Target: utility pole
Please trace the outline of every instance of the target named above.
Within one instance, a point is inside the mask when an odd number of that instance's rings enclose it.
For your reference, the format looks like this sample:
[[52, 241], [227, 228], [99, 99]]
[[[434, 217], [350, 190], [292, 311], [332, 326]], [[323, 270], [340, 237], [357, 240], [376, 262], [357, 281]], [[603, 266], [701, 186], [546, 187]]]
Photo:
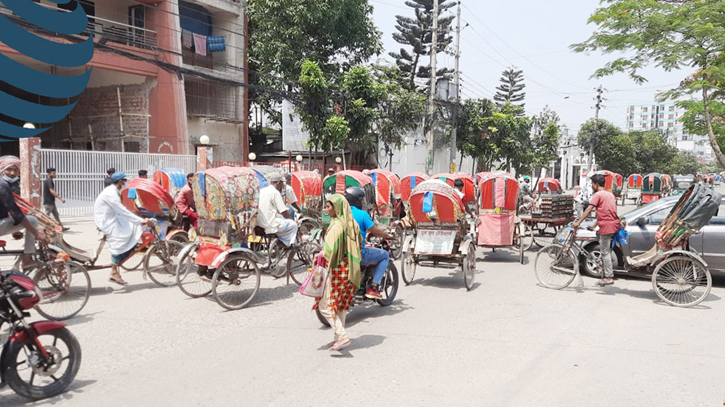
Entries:
[[438, 30], [439, 0], [433, 0], [432, 32], [432, 39], [430, 51], [431, 65], [431, 71], [429, 109], [429, 113], [428, 124], [429, 128], [427, 144], [427, 171], [429, 175], [433, 175], [434, 163], [434, 119], [436, 107], [435, 106], [437, 75], [436, 64], [437, 60]]
[[453, 109], [450, 155], [450, 167], [452, 172], [454, 172], [455, 162], [457, 150], [457, 130], [459, 109], [460, 97], [460, 71], [459, 67], [460, 63], [460, 48], [461, 16], [461, 1], [458, 2], [456, 36], [455, 61], [455, 99]]
[[593, 167], [594, 147], [595, 141], [598, 135], [598, 127], [599, 113], [602, 106], [602, 102], [603, 100], [602, 95], [604, 90], [601, 85], [596, 89], [597, 93], [595, 108], [595, 118], [594, 133], [590, 142], [589, 156], [588, 163], [588, 172], [592, 171]]

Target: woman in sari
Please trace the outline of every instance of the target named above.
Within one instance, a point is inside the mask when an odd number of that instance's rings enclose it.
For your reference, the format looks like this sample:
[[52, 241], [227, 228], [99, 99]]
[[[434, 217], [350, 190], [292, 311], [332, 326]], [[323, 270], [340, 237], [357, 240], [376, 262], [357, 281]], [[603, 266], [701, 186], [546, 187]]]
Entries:
[[332, 220], [327, 230], [322, 254], [327, 263], [329, 271], [323, 295], [317, 302], [315, 307], [319, 307], [320, 312], [334, 330], [334, 341], [329, 344], [329, 350], [338, 351], [348, 346], [350, 341], [344, 329], [346, 316], [352, 303], [354, 294], [359, 287], [361, 279], [361, 269], [360, 265], [361, 253], [361, 237], [359, 228], [352, 215], [349, 203], [341, 194], [333, 194], [325, 204], [324, 211], [330, 216]]

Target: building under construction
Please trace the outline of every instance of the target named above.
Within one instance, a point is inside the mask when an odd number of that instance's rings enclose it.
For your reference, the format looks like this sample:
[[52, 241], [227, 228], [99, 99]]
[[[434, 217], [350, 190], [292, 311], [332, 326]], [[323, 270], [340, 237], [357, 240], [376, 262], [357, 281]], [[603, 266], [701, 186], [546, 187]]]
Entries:
[[[215, 150], [215, 160], [241, 161], [247, 156], [248, 140], [246, 119], [248, 107], [246, 87], [246, 31], [243, 1], [237, 0], [196, 0], [187, 2], [174, 0], [79, 0], [90, 20], [85, 34], [74, 36], [56, 36], [35, 28], [0, 4], [0, 13], [15, 23], [55, 41], [70, 42], [83, 40], [92, 32], [96, 45], [93, 60], [85, 67], [69, 68], [46, 65], [24, 56], [0, 42], [0, 52], [37, 70], [65, 76], [82, 74], [85, 70], [92, 69], [88, 87], [69, 116], [40, 135], [42, 148], [184, 154], [194, 154], [200, 135], [208, 135], [212, 145], [224, 146]], [[48, 105], [67, 104], [73, 100], [40, 99], [0, 81], [0, 90], [23, 99]], [[39, 0], [40, 5], [63, 12], [76, 7], [74, 2], [63, 5], [44, 0]], [[16, 142], [0, 143], [1, 154], [17, 154], [18, 146]]]

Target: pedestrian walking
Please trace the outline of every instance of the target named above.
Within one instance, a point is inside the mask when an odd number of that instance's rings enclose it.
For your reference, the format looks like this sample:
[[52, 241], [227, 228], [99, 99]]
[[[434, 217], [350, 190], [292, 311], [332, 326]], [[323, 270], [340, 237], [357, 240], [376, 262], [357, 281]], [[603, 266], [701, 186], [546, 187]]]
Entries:
[[353, 216], [348, 202], [341, 194], [332, 194], [325, 205], [324, 212], [332, 218], [326, 234], [322, 254], [328, 266], [328, 274], [322, 299], [318, 299], [313, 309], [319, 308], [320, 314], [327, 320], [334, 331], [334, 340], [327, 346], [330, 351], [340, 351], [351, 343], [345, 331], [345, 322], [348, 311], [352, 305], [354, 294], [359, 287], [361, 278], [361, 236], [359, 228]]
[[579, 220], [573, 223], [573, 226], [578, 229], [582, 223], [594, 209], [597, 213], [597, 220], [590, 226], [591, 230], [599, 226], [598, 235], [602, 261], [604, 266], [604, 278], [597, 283], [601, 286], [610, 285], [614, 283], [613, 276], [613, 266], [611, 254], [612, 252], [611, 246], [612, 238], [620, 229], [620, 222], [617, 213], [616, 197], [610, 192], [605, 190], [606, 177], [602, 174], [596, 174], [591, 177], [591, 183], [594, 194], [589, 202], [589, 205]]
[[56, 204], [56, 199], [61, 201], [64, 205], [67, 201], [58, 194], [55, 188], [54, 180], [56, 177], [57, 173], [55, 168], [46, 168], [47, 177], [43, 183], [43, 207], [46, 214], [53, 217], [62, 227], [63, 232], [68, 230], [70, 228], [64, 227], [60, 219], [58, 210]]
[[138, 173], [138, 178], [147, 179], [148, 179], [148, 171], [146, 170], [139, 170]]
[[109, 168], [107, 171], [107, 176], [108, 177], [104, 178], [104, 188], [105, 188], [113, 184], [112, 178], [111, 178], [114, 173], [116, 172], [115, 168]]

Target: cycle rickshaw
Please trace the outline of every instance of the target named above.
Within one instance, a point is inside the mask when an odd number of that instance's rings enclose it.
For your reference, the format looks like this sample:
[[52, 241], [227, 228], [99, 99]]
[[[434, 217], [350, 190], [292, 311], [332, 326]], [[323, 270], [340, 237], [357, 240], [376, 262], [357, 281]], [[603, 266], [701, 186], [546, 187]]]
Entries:
[[[689, 239], [711, 220], [718, 211], [723, 196], [701, 183], [691, 186], [682, 196], [659, 227], [655, 235], [655, 245], [647, 252], [634, 258], [629, 258], [625, 261], [626, 273], [631, 276], [650, 278], [653, 289], [659, 298], [667, 304], [678, 307], [692, 307], [706, 299], [710, 292], [712, 284], [712, 278], [706, 262], [695, 252], [689, 249]], [[562, 289], [568, 287], [579, 274], [579, 254], [586, 251], [576, 239], [576, 229], [567, 226], [558, 236], [555, 243], [540, 250], [535, 260], [535, 272], [537, 279], [542, 286], [553, 289]], [[599, 270], [603, 271], [602, 257], [595, 257], [594, 253], [589, 253], [586, 260], [596, 263]]]
[[291, 186], [298, 200], [298, 203], [302, 210], [299, 223], [300, 234], [305, 235], [309, 235], [311, 231], [321, 226], [322, 208], [322, 180], [319, 174], [309, 171], [296, 171], [291, 174]]
[[176, 198], [178, 193], [187, 183], [186, 173], [182, 170], [177, 168], [164, 168], [155, 172], [153, 176], [153, 181], [161, 186], [163, 190], [167, 192], [172, 198]]
[[396, 260], [400, 258], [403, 239], [404, 235], [404, 228], [402, 223], [401, 212], [403, 212], [401, 196], [402, 194], [401, 182], [397, 175], [389, 171], [382, 169], [376, 169], [371, 172], [372, 181], [376, 191], [376, 200], [377, 210], [375, 218], [382, 225], [391, 230], [395, 238], [391, 242], [390, 253], [392, 258]]
[[[352, 187], [359, 187], [363, 189], [366, 197], [363, 203], [364, 207], [363, 209], [373, 216], [377, 207], [376, 198], [376, 191], [371, 177], [355, 170], [345, 170], [326, 177], [323, 181], [323, 200], [326, 201], [329, 196], [336, 193], [344, 195], [347, 188]], [[330, 222], [329, 216], [323, 213], [322, 220], [323, 227], [327, 227]]]
[[468, 203], [475, 202], [476, 196], [476, 188], [475, 181], [474, 177], [469, 174], [460, 172], [455, 174], [443, 173], [434, 175], [429, 179], [438, 179], [448, 184], [450, 186], [454, 188], [455, 180], [459, 180], [463, 181], [464, 185], [463, 194], [464, 192], [463, 202], [467, 205]]
[[425, 181], [429, 178], [426, 174], [422, 173], [415, 172], [410, 174], [409, 174], [401, 180], [401, 198], [403, 203], [407, 203], [409, 199], [413, 189], [418, 185]]
[[538, 194], [559, 194], [564, 193], [560, 183], [557, 179], [553, 178], [543, 178], [539, 180], [537, 185], [536, 192]]
[[480, 195], [477, 234], [477, 246], [495, 249], [499, 248], [510, 247], [518, 253], [520, 264], [524, 263], [526, 227], [519, 219], [516, 214], [519, 191], [519, 185], [516, 179], [506, 173], [497, 172], [486, 175], [479, 182]]
[[640, 200], [642, 191], [643, 177], [639, 174], [630, 174], [627, 180], [627, 184], [626, 191], [622, 197], [622, 205], [625, 205], [627, 199], [632, 200], [636, 203]]
[[643, 178], [640, 203], [643, 204], [647, 204], [659, 200], [662, 196], [664, 185], [663, 176], [659, 173], [650, 173]]
[[413, 190], [409, 200], [410, 216], [415, 233], [405, 239], [401, 269], [404, 282], [407, 286], [412, 283], [415, 275], [417, 265], [424, 264], [449, 264], [458, 265], [462, 268], [465, 287], [470, 291], [473, 287], [476, 269], [476, 254], [475, 227], [464, 218], [466, 213], [463, 202], [454, 188], [439, 180], [432, 179], [422, 183]]
[[687, 191], [692, 185], [696, 184], [696, 180], [695, 176], [691, 175], [678, 175], [673, 178], [673, 187], [671, 195], [681, 195]]

